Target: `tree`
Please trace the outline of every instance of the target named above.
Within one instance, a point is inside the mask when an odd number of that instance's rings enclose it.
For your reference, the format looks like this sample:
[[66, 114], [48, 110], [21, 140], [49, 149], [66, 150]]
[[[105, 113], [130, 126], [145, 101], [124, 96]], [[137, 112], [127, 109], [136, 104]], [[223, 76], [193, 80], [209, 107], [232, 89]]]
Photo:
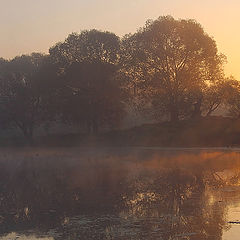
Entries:
[[1, 120], [17, 127], [22, 131], [26, 139], [32, 143], [34, 128], [41, 124], [49, 118], [50, 112], [47, 110], [50, 105], [47, 97], [52, 93], [49, 86], [43, 85], [44, 81], [42, 81], [43, 75], [42, 76], [43, 71], [45, 80], [50, 80], [46, 77], [48, 73], [45, 69], [47, 56], [36, 53], [29, 55], [23, 55], [15, 58], [7, 63], [2, 70], [2, 73], [0, 79], [0, 98]]
[[79, 34], [73, 33], [68, 36], [64, 42], [60, 42], [55, 45], [48, 50], [53, 61], [53, 62], [57, 63], [63, 68], [77, 62], [90, 62], [88, 63], [97, 62], [103, 62], [111, 64], [115, 64], [118, 62], [119, 54], [120, 39], [114, 33], [106, 32], [102, 32], [94, 29], [87, 31], [83, 31]]
[[202, 104], [202, 89], [207, 83], [216, 81], [222, 78], [223, 71], [222, 69], [223, 59], [222, 55], [218, 54], [217, 47], [215, 41], [205, 33], [202, 27], [195, 20], [176, 20], [170, 16], [165, 17], [161, 17], [154, 21], [148, 21], [145, 26], [136, 33], [125, 37], [122, 44], [123, 51], [122, 64], [124, 70], [131, 80], [133, 86], [138, 89], [138, 95], [144, 96], [147, 102], [150, 102], [154, 112], [158, 115], [169, 115], [172, 122], [192, 114], [192, 109], [194, 105], [199, 109]]
[[227, 85], [225, 86], [226, 88], [226, 96], [225, 103], [228, 109], [228, 115], [234, 118], [240, 118], [240, 85], [239, 81], [235, 80], [234, 78], [230, 78]]
[[123, 93], [115, 78], [116, 70], [116, 66], [104, 63], [88, 63], [84, 62], [82, 63], [77, 63], [73, 64], [66, 70], [65, 79], [65, 83], [68, 87], [68, 95], [63, 99], [67, 100], [63, 104], [63, 111], [65, 119], [71, 122], [81, 123], [87, 127], [89, 133], [92, 132], [97, 133], [100, 126], [114, 126], [121, 118], [123, 114], [123, 108], [122, 95]]
[[63, 80], [65, 86], [62, 90], [60, 102], [61, 102], [63, 119], [73, 123], [81, 123], [87, 126], [89, 132], [97, 133], [100, 126], [112, 126], [122, 118], [124, 110], [123, 98], [124, 94], [121, 85], [121, 81], [117, 76], [120, 40], [115, 34], [107, 32], [102, 32], [95, 30], [84, 31], [79, 34], [74, 33], [69, 35], [67, 39], [63, 43], [59, 43], [49, 50], [52, 61], [58, 64]]
[[202, 90], [202, 98], [201, 113], [206, 116], [209, 116], [221, 106], [225, 106], [226, 104], [226, 100], [228, 96], [229, 92], [229, 88], [231, 85], [230, 81], [228, 79], [224, 79], [213, 83], [209, 85], [206, 85], [205, 89]]

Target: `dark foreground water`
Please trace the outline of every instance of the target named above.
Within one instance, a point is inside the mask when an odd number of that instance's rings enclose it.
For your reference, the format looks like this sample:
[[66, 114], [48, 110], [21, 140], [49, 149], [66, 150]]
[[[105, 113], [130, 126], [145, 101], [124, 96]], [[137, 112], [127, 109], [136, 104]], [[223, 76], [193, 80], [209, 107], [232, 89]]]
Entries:
[[189, 239], [194, 240], [231, 240], [240, 239], [240, 154], [237, 150], [233, 152], [225, 149], [192, 150], [188, 149], [125, 149], [85, 149], [69, 148], [45, 150], [41, 149], [7, 150], [1, 150], [0, 155], [0, 239], [9, 240], [16, 239], [20, 240], [41, 239], [71, 240], [94, 239], [129, 240], [167, 239], [185, 240]]

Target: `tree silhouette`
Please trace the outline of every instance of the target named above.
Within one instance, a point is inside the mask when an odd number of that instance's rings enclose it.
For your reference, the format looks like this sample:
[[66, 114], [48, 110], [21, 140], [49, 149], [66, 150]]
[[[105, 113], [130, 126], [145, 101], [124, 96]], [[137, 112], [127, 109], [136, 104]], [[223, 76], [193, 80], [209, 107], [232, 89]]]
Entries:
[[49, 49], [50, 55], [54, 62], [58, 63], [62, 67], [69, 65], [76, 62], [102, 62], [112, 64], [116, 64], [119, 56], [118, 57], [120, 43], [120, 39], [113, 33], [107, 32], [102, 32], [94, 29], [87, 31], [83, 31], [79, 34], [73, 33], [68, 36], [64, 42], [60, 42], [55, 45]]
[[222, 56], [218, 54], [215, 41], [207, 35], [199, 24], [193, 20], [176, 20], [169, 16], [165, 17], [161, 17], [155, 21], [148, 21], [145, 26], [136, 33], [125, 37], [123, 44], [125, 51], [123, 58], [123, 64], [126, 68], [126, 72], [130, 74], [134, 73], [130, 76], [137, 85], [140, 90], [140, 94], [144, 94], [150, 100], [155, 111], [170, 115], [171, 121], [175, 121], [182, 117], [191, 114], [193, 104], [198, 101], [201, 106], [201, 94], [196, 94], [193, 99], [193, 92], [200, 92], [203, 85], [207, 82], [212, 82], [217, 80], [221, 77], [223, 60]]
[[[0, 97], [1, 121], [4, 122], [4, 121], [17, 127], [21, 130], [28, 141], [32, 143], [34, 128], [47, 120], [50, 113], [47, 109], [48, 103], [47, 105], [45, 96], [51, 92], [49, 92], [50, 86], [49, 82], [44, 86], [44, 82], [42, 78], [41, 69], [46, 58], [47, 57], [41, 54], [34, 53], [30, 55], [24, 55], [15, 58], [6, 64], [1, 76], [0, 83]], [[46, 74], [45, 68], [45, 78]]]
[[239, 81], [235, 80], [234, 78], [230, 78], [227, 85], [225, 86], [226, 90], [226, 100], [225, 98], [226, 105], [228, 109], [228, 114], [232, 117], [236, 119], [239, 119], [240, 115], [240, 86]]
[[75, 123], [81, 123], [87, 127], [89, 133], [97, 133], [100, 126], [114, 126], [122, 118], [124, 111], [124, 106], [122, 101], [123, 97], [123, 92], [120, 87], [118, 82], [115, 77], [116, 71], [116, 66], [111, 64], [103, 63], [90, 63], [84, 62], [82, 63], [75, 63], [69, 66], [66, 70], [65, 79], [65, 83], [67, 88], [65, 91], [66, 96], [62, 98], [63, 102], [62, 105], [63, 109], [62, 113], [65, 120]]
[[237, 81], [225, 77], [223, 69], [225, 57], [218, 53], [217, 46], [213, 38], [209, 36], [195, 20], [176, 20], [170, 16], [163, 16], [154, 21], [148, 20], [146, 25], [135, 33], [126, 35], [121, 39], [113, 33], [100, 31], [94, 29], [71, 34], [62, 42], [58, 43], [49, 49], [49, 55], [44, 55], [37, 53], [19, 56], [11, 60], [0, 59], [0, 123], [2, 128], [16, 126], [21, 130], [30, 143], [35, 128], [56, 120], [62, 121], [66, 124], [75, 124], [87, 129], [89, 133], [97, 133], [99, 129], [108, 129], [118, 125], [126, 114], [126, 109], [134, 108], [158, 120], [169, 120], [173, 122], [183, 119], [204, 117], [210, 115], [221, 106], [227, 109], [231, 117], [238, 117], [240, 112], [239, 95], [240, 89]]
[[95, 30], [84, 31], [79, 34], [71, 34], [63, 43], [59, 43], [49, 50], [51, 59], [58, 64], [60, 69], [62, 69], [62, 76], [64, 80], [65, 87], [61, 96], [63, 118], [74, 123], [81, 123], [87, 126], [89, 132], [97, 133], [100, 126], [104, 125], [111, 126], [122, 118], [124, 106], [123, 105], [123, 91], [121, 87], [121, 81], [117, 77], [120, 39], [115, 34], [107, 32], [102, 32]]

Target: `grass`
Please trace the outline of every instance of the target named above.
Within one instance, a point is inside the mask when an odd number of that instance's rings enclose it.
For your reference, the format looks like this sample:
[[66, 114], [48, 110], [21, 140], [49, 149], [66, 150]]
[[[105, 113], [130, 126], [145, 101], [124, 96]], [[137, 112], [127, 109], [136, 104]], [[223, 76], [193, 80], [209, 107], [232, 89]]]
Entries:
[[[225, 147], [240, 146], [240, 121], [225, 117], [209, 117], [192, 120], [183, 120], [175, 123], [167, 122], [152, 124], [146, 124], [129, 129], [112, 131], [98, 134], [97, 136], [89, 136], [85, 134], [79, 133], [59, 135], [51, 135], [40, 137], [36, 137], [34, 141], [34, 145], [39, 146], [52, 147], [91, 146], [143, 146], [176, 147]], [[10, 138], [2, 137], [0, 140], [0, 146], [17, 146], [21, 147], [27, 145], [23, 138], [20, 137], [16, 138]]]

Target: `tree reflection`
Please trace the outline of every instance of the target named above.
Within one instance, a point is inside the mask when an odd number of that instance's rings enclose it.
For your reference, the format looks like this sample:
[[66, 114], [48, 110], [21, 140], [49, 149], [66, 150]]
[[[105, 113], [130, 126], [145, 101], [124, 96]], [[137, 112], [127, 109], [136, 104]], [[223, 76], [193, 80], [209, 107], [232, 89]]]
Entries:
[[162, 220], [154, 223], [153, 225], [151, 221], [147, 221], [144, 225], [144, 232], [147, 232], [147, 236], [150, 236], [159, 229], [159, 235], [164, 239], [221, 239], [222, 233], [225, 223], [225, 210], [224, 205], [222, 205], [217, 202], [211, 202], [212, 195], [208, 192], [208, 186], [209, 174], [203, 173], [194, 174], [193, 172], [178, 168], [175, 169], [167, 169], [156, 172], [154, 176], [151, 174], [140, 177], [141, 181], [132, 184], [131, 195], [125, 197], [129, 212], [125, 213], [127, 215], [131, 214], [138, 217], [154, 217]]
[[228, 176], [222, 176], [215, 170], [199, 166], [194, 168], [190, 168], [176, 166], [171, 168], [163, 167], [156, 169], [146, 169], [142, 163], [136, 170], [130, 163], [120, 164], [119, 159], [110, 160], [104, 159], [98, 160], [88, 159], [81, 161], [67, 161], [59, 159], [56, 165], [56, 161], [32, 159], [26, 159], [18, 162], [14, 169], [9, 162], [1, 163], [0, 174], [0, 224], [1, 234], [6, 234], [12, 231], [25, 232], [30, 229], [34, 229], [35, 233], [44, 233], [56, 239], [75, 239], [81, 237], [81, 239], [180, 239], [203, 240], [211, 239], [218, 240], [222, 239], [223, 230], [227, 228], [225, 216], [227, 203], [220, 201], [217, 193], [219, 188], [238, 184], [240, 173], [236, 170]]

